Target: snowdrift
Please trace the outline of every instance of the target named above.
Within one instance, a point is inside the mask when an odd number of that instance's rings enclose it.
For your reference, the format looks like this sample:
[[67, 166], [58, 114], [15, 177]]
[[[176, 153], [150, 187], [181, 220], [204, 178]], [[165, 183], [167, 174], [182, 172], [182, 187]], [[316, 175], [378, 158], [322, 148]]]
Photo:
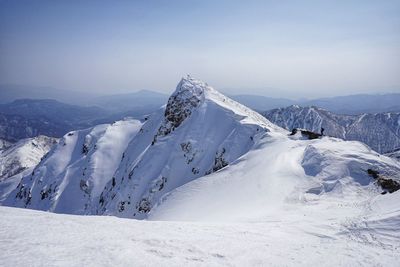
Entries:
[[4, 203], [8, 205], [70, 214], [109, 215], [130, 218], [159, 220], [224, 221], [262, 221], [271, 217], [285, 218], [290, 215], [287, 211], [308, 203], [319, 203], [326, 209], [325, 203], [340, 203], [345, 206], [357, 202], [358, 208], [348, 212], [360, 215], [371, 199], [380, 197], [385, 192], [368, 173], [369, 168], [398, 183], [400, 170], [399, 162], [379, 154], [359, 142], [348, 142], [328, 137], [312, 140], [304, 140], [271, 123], [261, 115], [221, 94], [204, 82], [188, 77], [182, 79], [164, 107], [145, 118], [143, 122], [132, 120], [119, 121], [111, 125], [100, 125], [89, 129], [68, 133], [30, 175], [25, 176]]

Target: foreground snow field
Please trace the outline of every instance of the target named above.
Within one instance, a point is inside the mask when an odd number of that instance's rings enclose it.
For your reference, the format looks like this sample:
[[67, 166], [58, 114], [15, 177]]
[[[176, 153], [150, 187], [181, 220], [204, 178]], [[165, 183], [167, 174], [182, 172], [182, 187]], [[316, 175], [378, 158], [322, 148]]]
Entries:
[[[391, 219], [381, 217], [368, 219], [361, 224], [345, 224], [341, 225], [334, 221], [311, 221], [307, 214], [296, 220], [275, 220], [253, 223], [211, 223], [189, 222], [143, 221], [111, 217], [67, 215], [5, 207], [0, 207], [0, 266], [299, 266], [398, 266], [400, 237], [396, 228], [400, 224], [399, 213], [391, 215]], [[400, 200], [398, 192], [395, 197]]]

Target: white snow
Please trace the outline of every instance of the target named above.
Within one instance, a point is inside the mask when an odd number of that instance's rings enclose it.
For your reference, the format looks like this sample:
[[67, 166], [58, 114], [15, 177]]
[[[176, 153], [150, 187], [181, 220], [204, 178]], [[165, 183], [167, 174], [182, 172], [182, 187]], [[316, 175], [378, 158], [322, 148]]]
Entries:
[[0, 150], [0, 180], [4, 180], [19, 173], [24, 170], [28, 168], [35, 167], [39, 163], [41, 159], [51, 148], [57, 141], [57, 139], [41, 135], [33, 138], [29, 138], [23, 139], [18, 142], [14, 144], [8, 144], [4, 150]]
[[[23, 266], [397, 266], [399, 254], [398, 225], [392, 224], [399, 221], [399, 215], [394, 222], [391, 217], [382, 220], [368, 221], [368, 224], [341, 227], [333, 221], [322, 225], [306, 214], [289, 221], [272, 218], [263, 222], [221, 223], [143, 221], [124, 219], [114, 217], [66, 215], [4, 207], [0, 207], [0, 266], [8, 267]], [[389, 202], [400, 200], [397, 196]]]
[[166, 105], [142, 123], [132, 120], [127, 120], [67, 134], [36, 169], [34, 175], [25, 177], [4, 203], [8, 205], [62, 213], [114, 215], [120, 217], [144, 219], [140, 221], [106, 216], [63, 215], [43, 212], [0, 207], [0, 266], [44, 265], [65, 266], [249, 266], [366, 266], [396, 266], [400, 253], [400, 191], [381, 195], [383, 190], [367, 172], [368, 168], [378, 171], [380, 175], [400, 182], [400, 162], [377, 153], [364, 144], [327, 137], [308, 141], [296, 135], [292, 136], [253, 111], [226, 97], [204, 83], [188, 77], [182, 80]]
[[[123, 156], [123, 153], [131, 140], [139, 130], [142, 124], [136, 120], [126, 119], [128, 120], [119, 121], [109, 125], [105, 124], [83, 130], [67, 133], [59, 143], [35, 169], [32, 175], [25, 176], [20, 185], [25, 187], [27, 182], [32, 183], [32, 189], [29, 194], [24, 194], [25, 199], [30, 199], [30, 204], [37, 208], [62, 213], [89, 214], [96, 211], [96, 207], [92, 203], [98, 203], [98, 198], [105, 186], [107, 182], [111, 179]], [[27, 206], [26, 202], [18, 202], [19, 198], [15, 197], [15, 193], [5, 201], [5, 205], [13, 205], [23, 207]], [[19, 192], [20, 187], [14, 190]]]
[[301, 128], [320, 133], [321, 127], [325, 129], [324, 135], [350, 140], [361, 141], [380, 153], [386, 153], [400, 148], [400, 125], [398, 122], [400, 119], [400, 112], [370, 114], [350, 115], [336, 114], [320, 108], [314, 107], [301, 107], [294, 105], [289, 107], [274, 109], [269, 111], [263, 112], [264, 116], [276, 124], [289, 130], [296, 128]]
[[[15, 143], [10, 143], [0, 140], [0, 202], [1, 204], [16, 187], [23, 177], [30, 174], [34, 168], [52, 147], [56, 144], [57, 140], [56, 138], [49, 137], [41, 135], [36, 137], [23, 139]], [[1, 147], [2, 143], [4, 147]]]
[[150, 219], [158, 220], [217, 221], [262, 221], [272, 217], [281, 219], [292, 216], [294, 210], [302, 210], [309, 203], [329, 206], [320, 206], [321, 211], [315, 215], [319, 218], [325, 214], [329, 220], [335, 212], [330, 206], [351, 206], [357, 203], [357, 207], [347, 212], [344, 208], [337, 210], [338, 215], [345, 217], [349, 215], [362, 216], [363, 208], [371, 200], [381, 193], [381, 189], [373, 183], [366, 171], [370, 168], [377, 170], [383, 175], [400, 181], [400, 164], [395, 160], [380, 155], [359, 142], [348, 142], [333, 138], [324, 138], [320, 140], [308, 140], [290, 139], [278, 135], [260, 140], [259, 146], [242, 157], [235, 163], [217, 173], [199, 178], [176, 189], [164, 196], [161, 202], [150, 214]]

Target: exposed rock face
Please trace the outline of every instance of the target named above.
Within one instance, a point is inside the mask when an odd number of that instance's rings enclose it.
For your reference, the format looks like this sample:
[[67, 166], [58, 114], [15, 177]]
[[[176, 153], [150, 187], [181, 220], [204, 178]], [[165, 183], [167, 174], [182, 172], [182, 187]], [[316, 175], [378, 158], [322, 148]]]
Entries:
[[204, 99], [204, 86], [206, 85], [190, 78], [180, 82], [174, 94], [172, 94], [168, 101], [165, 112], [165, 116], [166, 120], [170, 122], [173, 127], [177, 128], [182, 122], [185, 119], [191, 114], [193, 108], [197, 107]]
[[310, 131], [307, 130], [294, 128], [291, 133], [290, 135], [294, 135], [299, 132], [300, 132], [302, 136], [310, 140], [315, 139], [321, 138], [322, 136], [322, 134], [317, 133]]
[[[198, 107], [204, 100], [204, 89], [206, 86], [205, 84], [188, 76], [186, 79], [182, 79], [178, 85], [176, 90], [170, 97], [167, 104], [164, 115], [165, 119], [158, 131], [157, 136], [163, 136], [167, 135], [172, 131], [181, 125], [182, 122], [189, 116], [190, 116], [194, 108]], [[156, 136], [154, 140], [158, 139]]]
[[380, 175], [378, 171], [372, 169], [368, 169], [367, 172], [368, 174], [376, 180], [378, 185], [384, 190], [383, 193], [383, 194], [387, 192], [392, 193], [398, 190], [400, 190], [400, 184], [399, 182], [392, 179], [386, 177], [382, 175]]

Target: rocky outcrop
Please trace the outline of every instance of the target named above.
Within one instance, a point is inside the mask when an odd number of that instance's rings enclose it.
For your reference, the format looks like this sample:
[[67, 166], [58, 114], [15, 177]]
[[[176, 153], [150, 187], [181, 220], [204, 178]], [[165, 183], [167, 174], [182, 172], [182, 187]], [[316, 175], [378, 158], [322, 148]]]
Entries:
[[384, 190], [382, 193], [383, 194], [388, 193], [386, 192], [392, 193], [398, 190], [400, 190], [400, 182], [394, 180], [386, 177], [382, 175], [377, 171], [372, 169], [368, 169], [367, 171], [368, 175], [375, 179], [378, 185]]

